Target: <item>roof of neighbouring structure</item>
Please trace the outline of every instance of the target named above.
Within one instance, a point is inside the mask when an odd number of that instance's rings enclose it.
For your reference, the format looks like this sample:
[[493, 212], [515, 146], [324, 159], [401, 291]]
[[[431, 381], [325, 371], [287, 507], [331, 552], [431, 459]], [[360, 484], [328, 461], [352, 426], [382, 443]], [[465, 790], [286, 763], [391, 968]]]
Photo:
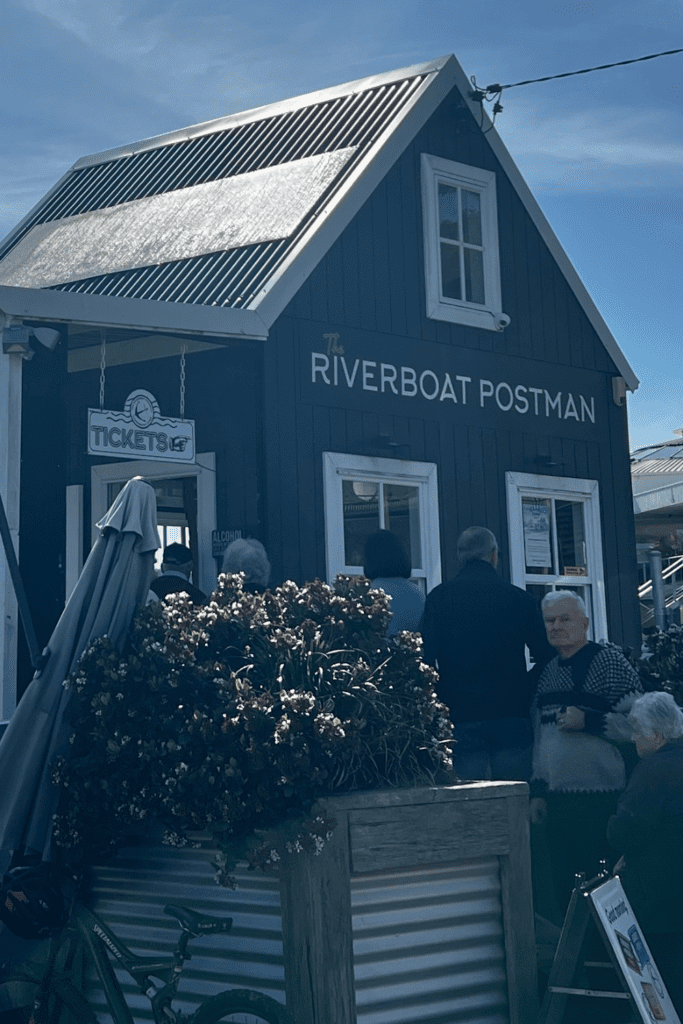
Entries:
[[[628, 387], [637, 389], [637, 379], [484, 111], [469, 97], [470, 84], [454, 56], [447, 57], [271, 104], [79, 160], [0, 245], [0, 309], [11, 315], [67, 317], [71, 308], [79, 318], [101, 323], [110, 318], [111, 300], [128, 300], [115, 322], [150, 325], [157, 315], [145, 303], [196, 307], [182, 318], [206, 333], [231, 333], [266, 337], [268, 329], [442, 100], [455, 88], [487, 131], [487, 139]], [[109, 304], [96, 303], [95, 297], [109, 298]], [[64, 293], [50, 300], [44, 293]]]
[[675, 512], [679, 515], [683, 507], [683, 430], [675, 430], [676, 438], [634, 450], [631, 454], [631, 472], [634, 501], [634, 510], [637, 515], [649, 514], [654, 515]]

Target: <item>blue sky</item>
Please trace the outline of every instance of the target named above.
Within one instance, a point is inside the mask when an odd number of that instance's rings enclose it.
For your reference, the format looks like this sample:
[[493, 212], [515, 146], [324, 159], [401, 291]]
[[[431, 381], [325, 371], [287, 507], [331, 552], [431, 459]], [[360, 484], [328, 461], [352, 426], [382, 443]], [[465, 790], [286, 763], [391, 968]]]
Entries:
[[[0, 156], [0, 239], [80, 156], [286, 97], [455, 52], [468, 75], [475, 74], [479, 84], [508, 83], [635, 57], [683, 46], [683, 5], [680, 0], [568, 2], [492, 0], [478, 6], [458, 0], [329, 0], [325, 5], [307, 0], [254, 0], [250, 3], [221, 0], [4, 0]], [[683, 424], [683, 286], [683, 53], [640, 64], [506, 91], [496, 126], [642, 383], [629, 402], [632, 447], [666, 439]]]

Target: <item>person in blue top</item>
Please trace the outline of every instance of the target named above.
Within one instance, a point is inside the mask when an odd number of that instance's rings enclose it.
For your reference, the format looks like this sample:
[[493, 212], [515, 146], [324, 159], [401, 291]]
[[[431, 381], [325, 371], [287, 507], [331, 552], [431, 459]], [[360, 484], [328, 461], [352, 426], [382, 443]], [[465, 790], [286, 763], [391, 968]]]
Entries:
[[391, 599], [391, 611], [392, 615], [386, 635], [390, 637], [404, 630], [414, 632], [418, 630], [424, 607], [425, 599], [421, 591], [410, 579], [412, 569], [410, 561], [403, 544], [397, 535], [387, 530], [379, 530], [367, 538], [364, 551], [364, 574], [371, 580], [373, 588], [383, 590]]

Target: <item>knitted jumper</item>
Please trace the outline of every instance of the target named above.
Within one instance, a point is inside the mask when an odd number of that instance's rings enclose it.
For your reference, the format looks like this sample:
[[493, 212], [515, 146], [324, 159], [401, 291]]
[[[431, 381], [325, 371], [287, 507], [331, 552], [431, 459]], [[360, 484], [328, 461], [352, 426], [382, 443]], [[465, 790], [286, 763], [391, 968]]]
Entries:
[[[605, 792], [622, 790], [625, 785], [625, 766], [620, 752], [614, 744], [632, 740], [627, 716], [633, 702], [643, 691], [638, 675], [618, 647], [590, 642], [569, 659], [554, 658], [543, 670], [532, 705], [534, 728], [533, 767], [531, 785], [532, 795], [539, 796], [546, 792]], [[579, 707], [585, 714], [585, 728], [581, 731], [562, 731], [557, 727], [556, 714], [568, 706]], [[575, 679], [580, 681], [575, 689]]]

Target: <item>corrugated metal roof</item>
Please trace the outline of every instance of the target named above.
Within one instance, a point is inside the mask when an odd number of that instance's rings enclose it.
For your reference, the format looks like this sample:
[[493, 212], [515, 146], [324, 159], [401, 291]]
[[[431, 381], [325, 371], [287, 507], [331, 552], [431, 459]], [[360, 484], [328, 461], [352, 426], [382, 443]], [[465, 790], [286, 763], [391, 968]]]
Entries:
[[[454, 55], [258, 108], [80, 160], [0, 245], [0, 308], [7, 314], [61, 321], [129, 326], [167, 320], [163, 313], [142, 310], [146, 298], [184, 304], [183, 330], [227, 336], [265, 337], [268, 330], [394, 162], [449, 93], [457, 88], [464, 106], [485, 130], [487, 142], [630, 391], [636, 391], [639, 381], [584, 286], [485, 111], [471, 96], [471, 83]], [[224, 253], [206, 254], [143, 268], [119, 269], [43, 289], [2, 285], [2, 260], [37, 225], [161, 194], [356, 146], [351, 159], [286, 239], [250, 245]], [[90, 301], [64, 294], [46, 301], [49, 292], [88, 293]], [[107, 295], [110, 300], [126, 297], [134, 306], [98, 299]], [[215, 313], [225, 326], [216, 332]]]
[[[164, 143], [127, 155], [117, 155], [88, 166], [74, 168], [59, 187], [42, 202], [0, 252], [0, 283], [103, 295], [228, 306], [246, 306], [278, 268], [381, 135], [406, 108], [428, 76], [427, 65], [422, 72], [341, 95], [267, 117], [260, 111], [253, 121], [211, 131], [204, 126], [199, 137]], [[201, 253], [196, 249], [181, 260], [171, 248], [166, 259], [168, 225], [140, 221], [141, 201], [180, 192], [182, 198], [196, 195], [198, 187], [230, 179], [237, 185], [255, 173], [280, 168], [286, 180], [289, 168], [326, 155], [332, 170], [317, 189], [310, 188], [307, 203], [298, 210], [289, 204], [290, 218], [270, 214], [270, 223], [261, 223], [261, 237], [256, 234], [240, 245], [240, 233], [234, 235], [238, 245], [220, 244], [211, 235]], [[136, 251], [123, 269], [115, 247], [99, 252], [95, 274], [81, 272], [79, 236], [91, 229], [87, 214], [115, 208], [119, 233], [128, 231]], [[70, 244], [80, 255], [62, 257], [63, 266], [50, 268], [49, 253], [45, 273], [57, 274], [57, 279], [37, 275], [38, 254], [47, 234], [57, 243], [62, 236], [57, 227], [76, 233]], [[148, 264], [141, 264], [143, 250], [153, 248]], [[194, 220], [187, 212], [187, 225]]]
[[662, 459], [649, 458], [636, 462], [631, 462], [631, 472], [632, 476], [650, 475], [659, 475], [663, 474], [676, 475], [683, 474], [683, 448], [679, 448], [682, 457], [678, 458], [671, 457]]

